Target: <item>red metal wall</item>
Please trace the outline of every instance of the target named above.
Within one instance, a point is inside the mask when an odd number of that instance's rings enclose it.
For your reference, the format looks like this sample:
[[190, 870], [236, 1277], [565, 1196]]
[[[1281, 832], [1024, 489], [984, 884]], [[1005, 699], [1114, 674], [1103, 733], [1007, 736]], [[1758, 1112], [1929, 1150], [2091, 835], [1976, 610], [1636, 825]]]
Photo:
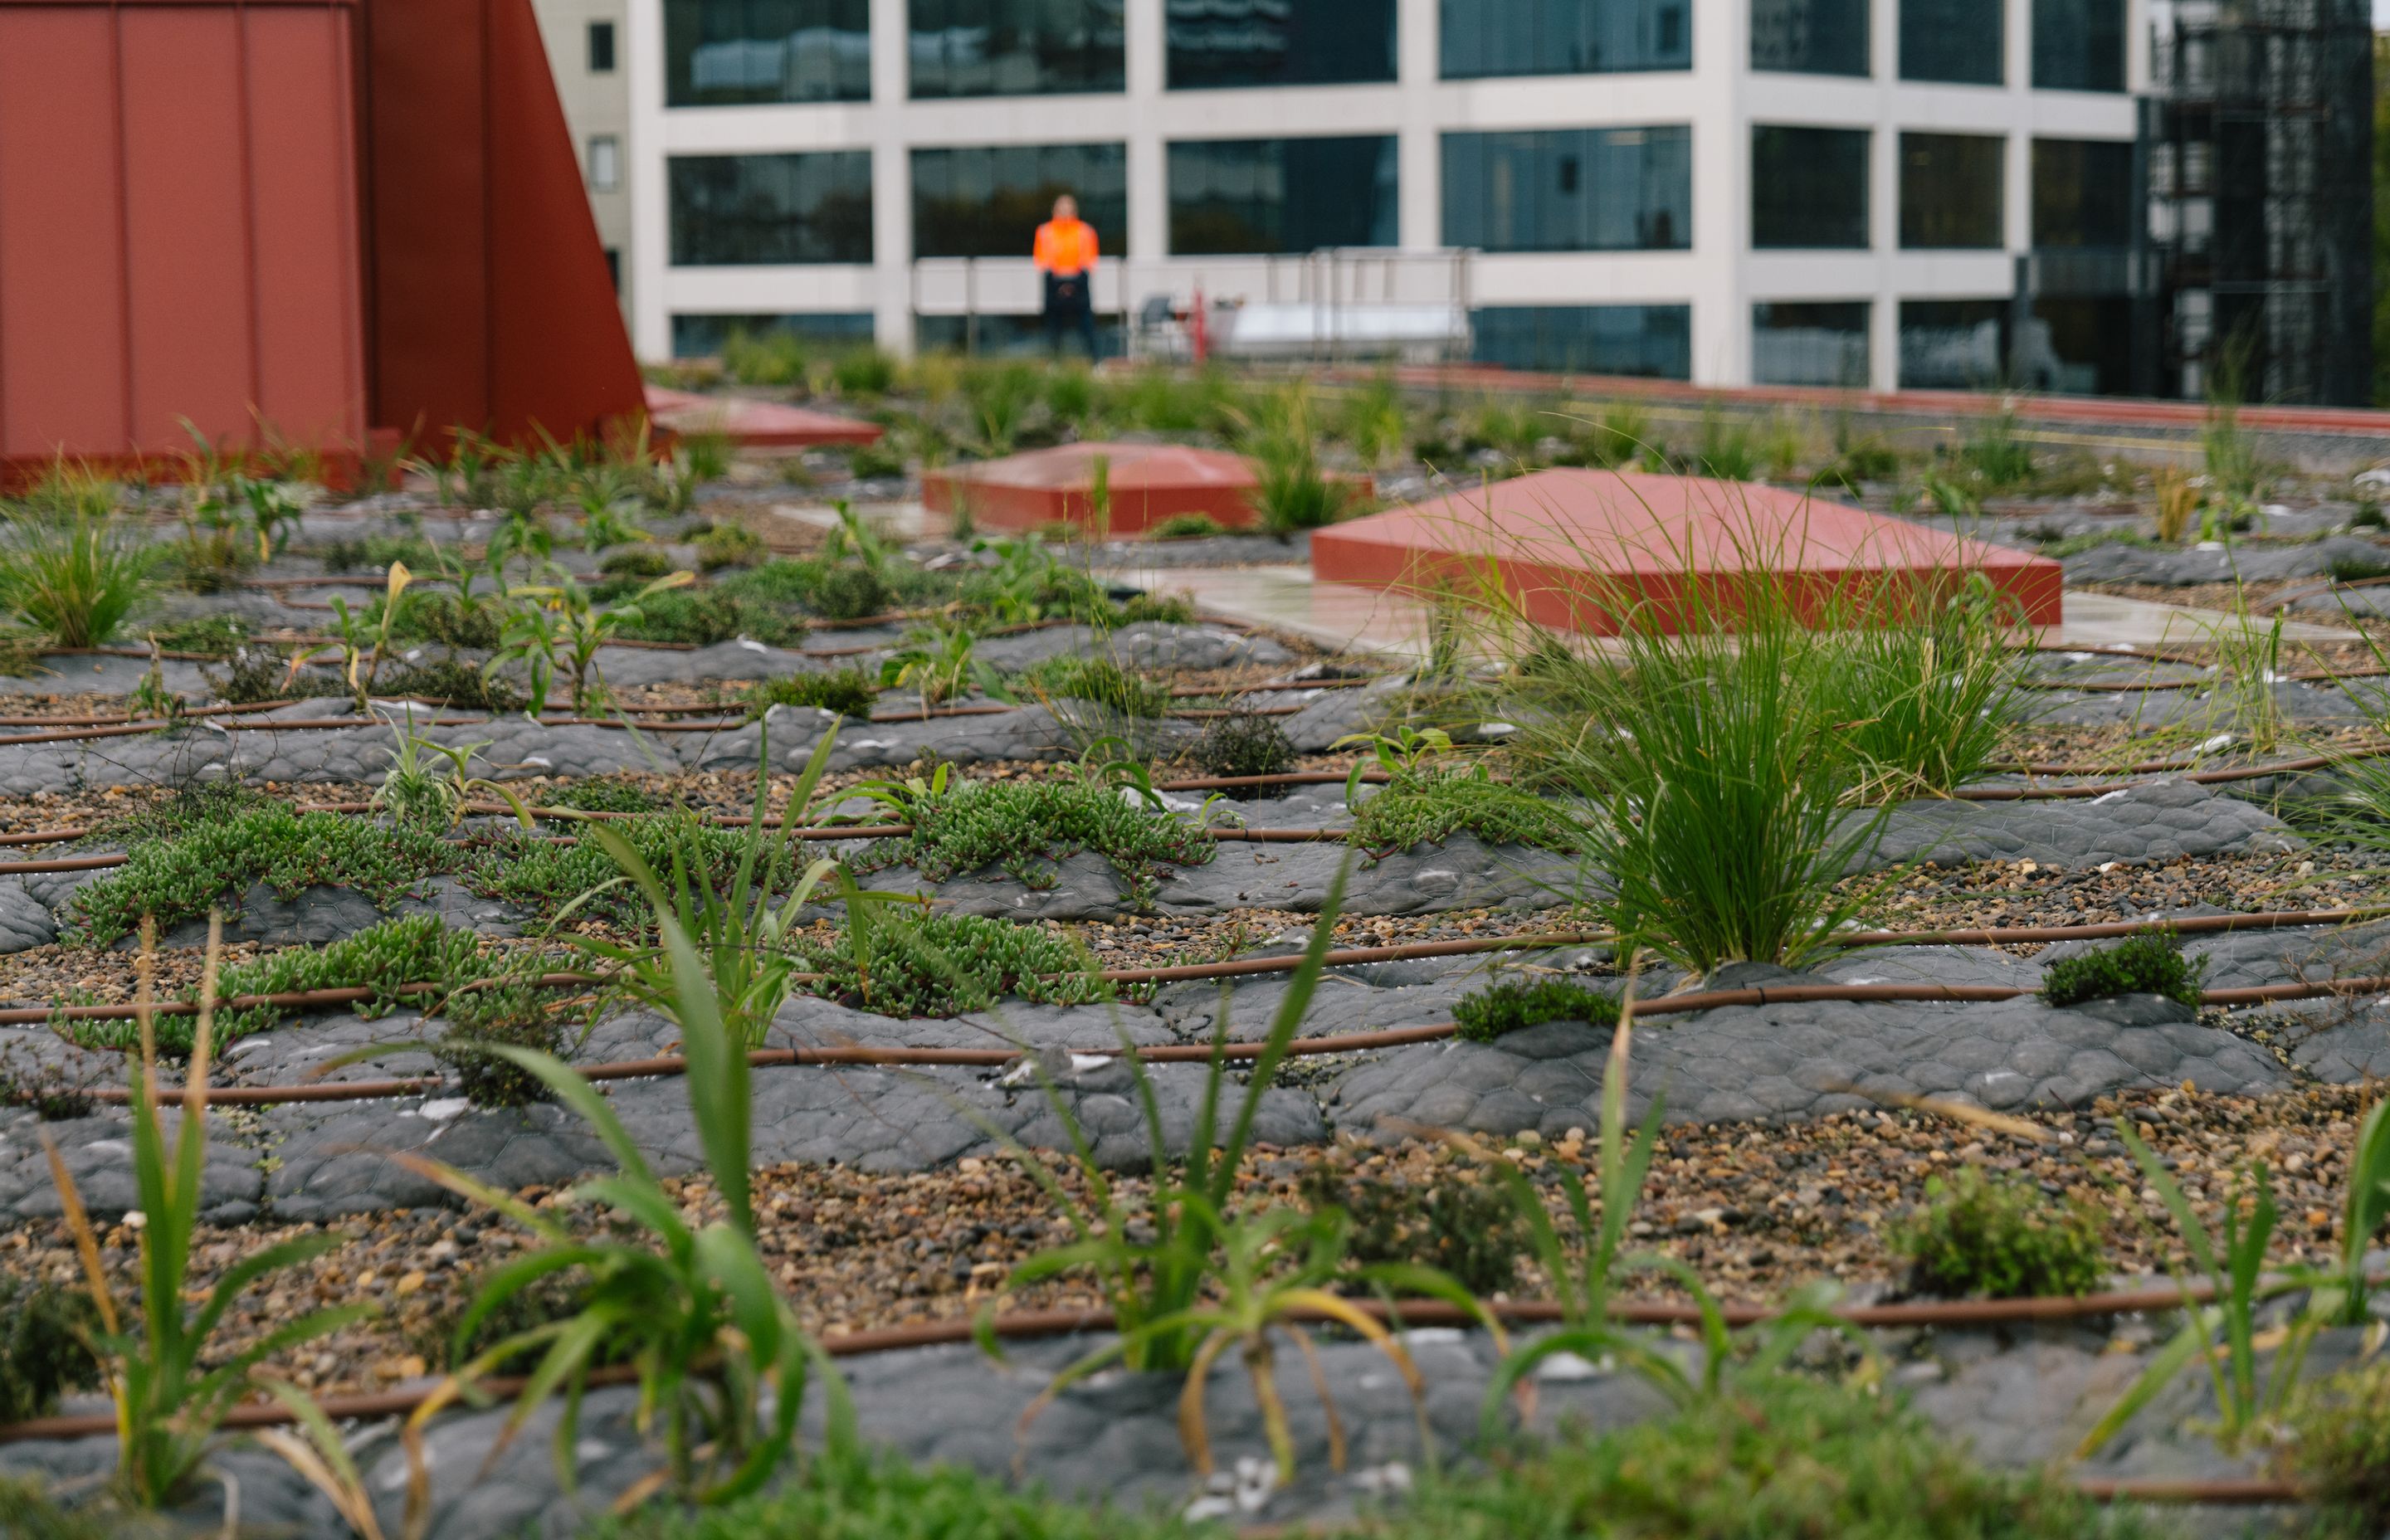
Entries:
[[565, 440], [643, 409], [641, 380], [619, 310], [548, 64], [528, 0], [370, 0], [366, 12], [367, 214], [374, 239], [368, 282], [375, 422], [419, 436], [461, 425], [522, 443], [541, 430]]
[[183, 417], [218, 442], [262, 448], [265, 434], [353, 456], [375, 429], [414, 433], [424, 446], [459, 424], [523, 443], [541, 430], [567, 439], [644, 409], [640, 384], [529, 0], [0, 0], [0, 486], [58, 456], [116, 462], [177, 455], [190, 446]]
[[45, 462], [57, 454], [110, 459], [175, 454], [190, 446], [183, 417], [213, 438], [255, 444], [262, 422], [291, 441], [350, 446], [361, 442], [366, 423], [351, 59], [355, 12], [350, 0], [199, 5], [138, 0], [104, 5], [0, 0], [0, 462]]

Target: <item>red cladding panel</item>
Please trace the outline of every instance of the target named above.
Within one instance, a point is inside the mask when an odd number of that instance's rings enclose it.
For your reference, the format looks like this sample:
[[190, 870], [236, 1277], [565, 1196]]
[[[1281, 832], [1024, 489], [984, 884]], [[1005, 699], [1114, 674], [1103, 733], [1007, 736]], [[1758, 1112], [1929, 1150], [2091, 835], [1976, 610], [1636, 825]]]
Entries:
[[591, 433], [644, 409], [639, 379], [529, 0], [373, 0], [368, 13], [368, 197], [374, 237], [371, 297], [376, 421], [418, 435], [466, 426], [514, 442]]
[[0, 0], [0, 467], [36, 465], [59, 453], [110, 461], [173, 456], [189, 447], [185, 418], [216, 440], [255, 446], [263, 422], [291, 439], [343, 450], [363, 441], [365, 392], [357, 325], [358, 247], [348, 78], [352, 13], [343, 0], [296, 0], [289, 4], [101, 5]]

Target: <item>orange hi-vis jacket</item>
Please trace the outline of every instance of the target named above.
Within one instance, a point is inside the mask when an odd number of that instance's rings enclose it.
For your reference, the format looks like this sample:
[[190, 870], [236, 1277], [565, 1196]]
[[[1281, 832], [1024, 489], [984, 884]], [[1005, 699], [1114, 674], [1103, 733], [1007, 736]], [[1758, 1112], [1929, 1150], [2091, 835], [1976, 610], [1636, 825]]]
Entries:
[[1068, 277], [1091, 271], [1099, 256], [1097, 234], [1091, 225], [1083, 220], [1049, 220], [1039, 226], [1034, 237], [1034, 263], [1039, 271]]

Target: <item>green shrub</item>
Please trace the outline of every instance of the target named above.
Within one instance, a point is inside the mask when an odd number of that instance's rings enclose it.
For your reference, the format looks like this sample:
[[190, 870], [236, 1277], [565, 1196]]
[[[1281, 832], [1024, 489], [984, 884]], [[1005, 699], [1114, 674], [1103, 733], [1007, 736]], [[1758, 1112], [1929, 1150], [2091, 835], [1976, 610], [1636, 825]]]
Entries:
[[776, 646], [803, 634], [777, 607], [746, 597], [724, 584], [706, 588], [677, 588], [652, 594], [638, 604], [639, 619], [623, 625], [618, 634], [625, 638], [707, 646], [743, 637]]
[[77, 890], [66, 935], [71, 944], [105, 945], [135, 931], [143, 914], [154, 916], [161, 929], [204, 916], [212, 906], [235, 905], [251, 885], [262, 882], [285, 900], [314, 885], [354, 888], [385, 907], [424, 879], [459, 869], [463, 851], [430, 832], [331, 814], [298, 815], [285, 804], [274, 803], [222, 816], [201, 816], [178, 837], [135, 841], [124, 865]]
[[2132, 994], [2156, 994], [2195, 1009], [2202, 1004], [2202, 983], [2208, 960], [2204, 956], [2194, 961], [2184, 956], [2179, 937], [2162, 930], [2147, 930], [2129, 936], [2110, 946], [2055, 961], [2046, 970], [2040, 996], [2054, 1007]]
[[1151, 528], [1149, 538], [1160, 541], [1181, 540], [1215, 537], [1228, 533], [1227, 529], [1207, 515], [1201, 513], [1182, 513], [1168, 517]]
[[2328, 576], [2337, 583], [2353, 583], [2390, 576], [2390, 551], [2377, 557], [2336, 556], [2329, 560], [2325, 570]]
[[1214, 720], [1205, 728], [1189, 753], [1194, 764], [1207, 776], [1227, 777], [1280, 775], [1292, 771], [1296, 758], [1292, 745], [1274, 718], [1242, 712]]
[[1553, 801], [1492, 779], [1479, 764], [1463, 770], [1442, 772], [1423, 767], [1398, 771], [1356, 807], [1350, 841], [1357, 848], [1387, 854], [1425, 843], [1440, 843], [1463, 831], [1491, 843], [1529, 845], [1561, 853], [1576, 853], [1584, 848], [1585, 824]]
[[[452, 648], [489, 650], [499, 647], [506, 618], [505, 608], [494, 594], [484, 593], [469, 600], [457, 593], [436, 589], [418, 589], [404, 595], [391, 632], [395, 639], [430, 642]], [[379, 597], [367, 604], [365, 613], [369, 624], [378, 624], [382, 601]]]
[[1306, 1170], [1299, 1185], [1303, 1200], [1313, 1212], [1340, 1207], [1350, 1220], [1347, 1256], [1360, 1264], [1417, 1263], [1444, 1270], [1471, 1294], [1484, 1298], [1515, 1285], [1519, 1254], [1525, 1247], [1523, 1222], [1500, 1183], [1484, 1174], [1471, 1178], [1441, 1170], [1422, 1185], [1357, 1174], [1339, 1165], [1322, 1163]]
[[353, 575], [384, 571], [393, 564], [404, 564], [418, 574], [434, 569], [438, 558], [431, 543], [421, 535], [378, 535], [338, 537], [291, 554], [315, 556], [328, 574]]
[[793, 939], [792, 947], [821, 978], [807, 987], [823, 998], [894, 1017], [944, 1017], [988, 1009], [1009, 994], [1039, 1004], [1075, 1005], [1112, 999], [1113, 988], [1096, 977], [1086, 954], [1073, 943], [1039, 927], [1015, 924], [1006, 919], [931, 912], [914, 918], [873, 916], [859, 948], [852, 924], [829, 941], [808, 932]]
[[598, 565], [600, 572], [609, 576], [638, 580], [640, 584], [669, 575], [674, 570], [672, 562], [663, 552], [652, 546], [636, 545], [608, 553]]
[[867, 1461], [827, 1459], [809, 1462], [801, 1476], [765, 1496], [694, 1512], [653, 1504], [630, 1519], [608, 1520], [585, 1532], [585, 1540], [1221, 1540], [1225, 1531], [1158, 1514], [1143, 1516], [1050, 1501], [1034, 1491], [1017, 1492], [999, 1481], [953, 1467], [916, 1468], [882, 1456]]
[[1621, 1007], [1617, 995], [1565, 980], [1543, 980], [1531, 982], [1501, 982], [1471, 994], [1454, 1007], [1458, 1036], [1474, 1042], [1493, 1042], [1509, 1033], [1552, 1020], [1581, 1020], [1600, 1025], [1615, 1023]]
[[414, 697], [445, 702], [452, 707], [508, 713], [523, 708], [527, 699], [502, 676], [488, 675], [471, 662], [453, 655], [385, 667], [376, 685], [376, 695], [387, 697]]
[[1888, 1232], [1891, 1249], [1910, 1261], [1909, 1287], [1940, 1297], [2003, 1299], [2092, 1293], [2105, 1276], [2100, 1217], [2085, 1206], [2054, 1204], [2032, 1181], [1989, 1177], [1974, 1167], [1963, 1167], [1947, 1187], [1939, 1176], [1927, 1180], [1925, 1206]]
[[717, 590], [745, 602], [799, 607], [824, 619], [847, 622], [887, 612], [895, 597], [884, 572], [862, 562], [783, 558], [724, 578], [716, 584]]
[[722, 366], [730, 379], [743, 384], [769, 387], [786, 387], [802, 383], [805, 377], [805, 356], [802, 341], [790, 332], [775, 328], [756, 335], [742, 327], [733, 330], [722, 345]]
[[876, 346], [867, 345], [849, 350], [837, 357], [831, 366], [830, 379], [836, 393], [848, 398], [873, 398], [886, 394], [895, 384], [897, 364], [893, 356]]
[[1192, 622], [1196, 616], [1191, 599], [1181, 594], [1163, 595], [1150, 593], [1140, 593], [1112, 606], [1112, 619], [1115, 623], [1123, 625], [1150, 622], [1185, 624]]
[[1426, 1483], [1400, 1510], [1369, 1528], [1374, 1540], [1774, 1540], [1792, 1536], [1886, 1540], [2117, 1540], [2144, 1533], [2132, 1514], [2111, 1514], [2074, 1491], [2063, 1473], [1986, 1471], [1896, 1401], [1870, 1389], [1814, 1380], [1788, 1373], [1747, 1380], [1721, 1395], [1696, 1401], [1669, 1416], [1597, 1435], [1579, 1433], [1484, 1475]]
[[1016, 781], [996, 783], [964, 783], [949, 790], [909, 799], [910, 836], [876, 841], [849, 865], [858, 876], [903, 863], [933, 882], [996, 866], [1033, 889], [1052, 888], [1056, 879], [1052, 867], [1082, 851], [1092, 851], [1111, 864], [1127, 884], [1132, 904], [1150, 903], [1159, 865], [1207, 865], [1217, 850], [1209, 831], [1176, 817], [1157, 815], [1107, 786], [1055, 781]]
[[2367, 1540], [2390, 1533], [2390, 1361], [2378, 1358], [2300, 1387], [2292, 1406], [2286, 1459], [2320, 1510], [2317, 1534]]
[[876, 683], [860, 669], [851, 667], [829, 672], [803, 674], [753, 685], [745, 695], [750, 717], [760, 718], [773, 706], [806, 707], [828, 711], [858, 720], [867, 720], [878, 701]]
[[1022, 676], [1022, 682], [1047, 697], [1092, 702], [1129, 717], [1150, 719], [1162, 717], [1169, 709], [1171, 698], [1168, 687], [1151, 682], [1106, 658], [1062, 654], [1037, 664]]
[[546, 1084], [513, 1060], [489, 1051], [494, 1046], [511, 1046], [560, 1056], [566, 1046], [566, 1022], [556, 1009], [559, 993], [526, 983], [455, 994], [444, 1005], [449, 1029], [429, 1052], [447, 1071], [465, 1097], [475, 1106], [495, 1108], [520, 1107], [549, 1098]]
[[0, 1273], [0, 1425], [50, 1415], [63, 1392], [94, 1388], [98, 1382], [98, 1368], [84, 1341], [102, 1328], [97, 1314], [85, 1291]]
[[742, 524], [716, 523], [699, 537], [695, 543], [700, 570], [709, 573], [727, 568], [753, 566], [765, 560], [768, 553], [761, 537]]

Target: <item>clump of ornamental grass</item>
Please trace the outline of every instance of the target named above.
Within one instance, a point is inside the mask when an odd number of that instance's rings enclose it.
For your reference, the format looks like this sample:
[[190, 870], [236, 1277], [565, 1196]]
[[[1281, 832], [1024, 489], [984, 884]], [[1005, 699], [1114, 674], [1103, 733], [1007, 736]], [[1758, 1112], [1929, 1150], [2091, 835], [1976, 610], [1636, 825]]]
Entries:
[[559, 992], [526, 982], [454, 993], [443, 1007], [449, 1030], [429, 1051], [450, 1075], [460, 1093], [476, 1107], [516, 1108], [549, 1098], [547, 1087], [517, 1061], [492, 1050], [502, 1046], [561, 1057], [566, 1047], [569, 1025]]
[[1148, 533], [1148, 538], [1156, 541], [1176, 541], [1216, 537], [1227, 533], [1228, 530], [1205, 513], [1182, 513], [1170, 516], [1154, 525]]
[[2054, 1007], [2135, 994], [2157, 995], [2197, 1010], [2203, 1002], [2203, 981], [2208, 958], [2186, 958], [2179, 935], [2161, 930], [2145, 930], [2109, 945], [2052, 962], [2045, 971], [2040, 997]]
[[1686, 588], [1665, 605], [1619, 586], [1581, 601], [1608, 619], [1617, 635], [1605, 649], [1581, 653], [1523, 617], [1490, 583], [1476, 602], [1489, 613], [1494, 649], [1513, 661], [1486, 712], [1516, 726], [1508, 757], [1528, 789], [1571, 796], [1598, 812], [1587, 821], [1580, 901], [1613, 927], [1697, 975], [1744, 959], [1795, 967], [1874, 899], [1875, 885], [1843, 881], [1870, 861], [1890, 811], [1851, 806], [1883, 773], [1856, 750], [1847, 708], [1848, 645], [1831, 633], [1812, 631], [1766, 559], [1745, 553], [1743, 576]]
[[1566, 980], [1498, 982], [1467, 995], [1453, 1007], [1458, 1035], [1468, 1040], [1490, 1043], [1517, 1031], [1555, 1020], [1579, 1020], [1594, 1023], [1615, 1023], [1621, 1008], [1618, 995]]
[[1044, 661], [1021, 675], [1020, 684], [1048, 699], [1081, 700], [1099, 705], [1122, 715], [1144, 719], [1161, 718], [1168, 711], [1171, 699], [1169, 687], [1150, 681], [1108, 658], [1064, 654]]
[[859, 720], [867, 720], [878, 700], [878, 686], [862, 670], [851, 668], [799, 674], [759, 683], [750, 687], [745, 699], [751, 719], [759, 718], [775, 706], [819, 709]]
[[1975, 1167], [1962, 1167], [1947, 1185], [1940, 1176], [1928, 1178], [1924, 1206], [1889, 1232], [1891, 1249], [1908, 1259], [1910, 1289], [1940, 1297], [2003, 1299], [2090, 1294], [2105, 1277], [2101, 1217], [2082, 1202], [2054, 1204], [2036, 1184], [2012, 1178], [1990, 1178]]
[[1860, 761], [1868, 798], [1946, 795], [1983, 776], [2023, 715], [2018, 666], [2006, 645], [2018, 615], [2014, 602], [1997, 592], [1980, 572], [1955, 579], [1892, 585], [1837, 603], [1820, 623], [1829, 633], [1818, 648], [1824, 710], [1838, 720], [1844, 748]]
[[46, 1282], [0, 1273], [0, 1425], [50, 1415], [63, 1392], [90, 1388], [96, 1383], [97, 1367], [87, 1343], [101, 1323], [88, 1295]]
[[19, 516], [0, 531], [0, 604], [17, 622], [56, 647], [88, 648], [112, 642], [147, 599], [160, 556], [156, 549], [109, 518], [80, 515], [56, 520]]

